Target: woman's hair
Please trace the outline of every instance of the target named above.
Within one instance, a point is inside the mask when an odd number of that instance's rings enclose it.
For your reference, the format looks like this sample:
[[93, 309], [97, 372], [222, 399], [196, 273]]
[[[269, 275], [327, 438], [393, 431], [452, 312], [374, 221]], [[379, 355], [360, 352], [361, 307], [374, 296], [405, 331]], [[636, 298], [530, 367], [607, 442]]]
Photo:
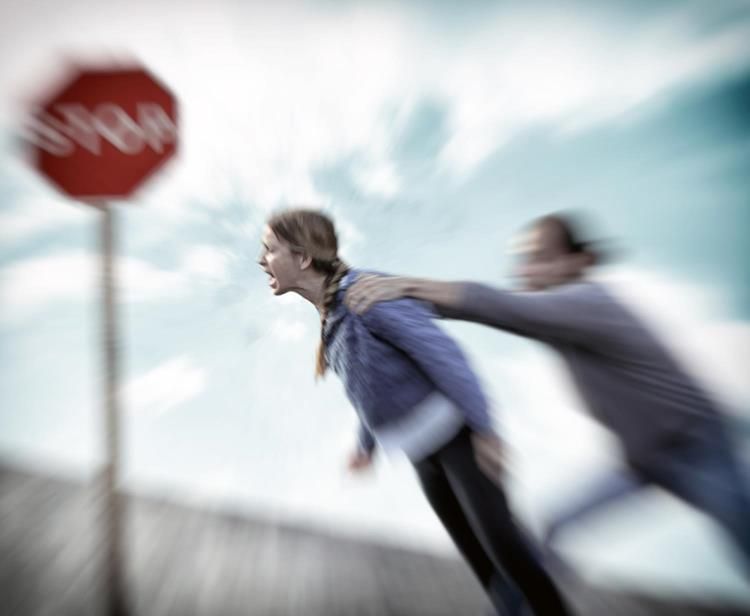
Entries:
[[323, 333], [328, 313], [332, 307], [341, 280], [350, 268], [338, 256], [338, 241], [333, 222], [329, 217], [317, 210], [297, 208], [283, 211], [272, 216], [267, 223], [275, 235], [287, 243], [292, 251], [311, 257], [313, 269], [326, 275], [321, 316], [321, 339], [317, 350], [316, 378], [324, 376], [328, 366], [325, 354]]

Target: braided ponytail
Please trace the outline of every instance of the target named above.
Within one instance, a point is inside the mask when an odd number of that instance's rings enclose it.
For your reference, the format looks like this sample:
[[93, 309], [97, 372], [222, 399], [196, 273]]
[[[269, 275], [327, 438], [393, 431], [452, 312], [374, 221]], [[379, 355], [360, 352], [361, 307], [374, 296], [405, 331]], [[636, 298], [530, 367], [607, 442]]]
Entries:
[[323, 334], [329, 310], [331, 309], [339, 287], [340, 282], [349, 269], [349, 266], [336, 257], [333, 261], [315, 264], [319, 269], [324, 269], [329, 272], [326, 278], [321, 315], [321, 337], [317, 351], [317, 356], [315, 376], [316, 380], [324, 376], [327, 370], [328, 366], [325, 354], [325, 346]]

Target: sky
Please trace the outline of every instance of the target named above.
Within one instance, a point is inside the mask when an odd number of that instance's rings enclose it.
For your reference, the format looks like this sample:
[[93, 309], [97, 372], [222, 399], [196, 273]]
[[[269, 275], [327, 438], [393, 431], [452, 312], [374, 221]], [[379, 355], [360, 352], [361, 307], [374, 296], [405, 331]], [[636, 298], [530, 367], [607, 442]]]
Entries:
[[[128, 489], [291, 520], [441, 552], [453, 550], [404, 459], [380, 459], [374, 473], [352, 478], [343, 469], [355, 437], [356, 417], [334, 375], [316, 384], [313, 375], [319, 321], [315, 309], [296, 296], [273, 297], [256, 263], [264, 221], [275, 209], [302, 204], [323, 208], [335, 218], [344, 259], [355, 267], [510, 285], [511, 243], [525, 223], [546, 212], [572, 208], [589, 212], [594, 234], [610, 243], [616, 258], [597, 275], [646, 319], [722, 403], [741, 433], [750, 418], [750, 275], [746, 238], [750, 217], [750, 4], [732, 0], [721, 2], [490, 3], [298, 2], [139, 2], [2, 3], [0, 18], [0, 458], [77, 477], [91, 477], [103, 461], [98, 212], [59, 194], [26, 163], [18, 140], [29, 103], [72, 62], [138, 60], [169, 86], [179, 100], [179, 155], [129, 201], [113, 203], [118, 231], [117, 256], [123, 419], [123, 485]], [[618, 465], [617, 445], [585, 413], [556, 357], [532, 343], [466, 323], [442, 322], [441, 327], [456, 336], [482, 380], [512, 453], [509, 492], [517, 509], [533, 528], [602, 470]], [[685, 595], [735, 596], [750, 601], [724, 542], [711, 524], [664, 494], [649, 492], [570, 533], [560, 547], [590, 579]]]

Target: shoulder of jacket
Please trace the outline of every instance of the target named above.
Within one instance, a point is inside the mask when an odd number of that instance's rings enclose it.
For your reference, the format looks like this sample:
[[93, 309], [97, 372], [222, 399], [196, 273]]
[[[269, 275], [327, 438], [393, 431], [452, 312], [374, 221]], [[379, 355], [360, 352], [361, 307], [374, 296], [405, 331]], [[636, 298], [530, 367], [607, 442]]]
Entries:
[[370, 275], [389, 276], [386, 273], [374, 270], [355, 268], [350, 268], [341, 280], [339, 284], [339, 292], [343, 291], [353, 284], [360, 277]]

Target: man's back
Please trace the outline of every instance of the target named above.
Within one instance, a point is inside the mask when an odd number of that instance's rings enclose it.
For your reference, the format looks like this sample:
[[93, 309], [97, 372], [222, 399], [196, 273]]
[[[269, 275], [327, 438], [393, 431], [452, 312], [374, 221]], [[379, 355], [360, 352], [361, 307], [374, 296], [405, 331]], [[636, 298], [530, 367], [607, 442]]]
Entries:
[[633, 462], [646, 463], [654, 453], [679, 442], [682, 437], [692, 432], [717, 427], [720, 417], [715, 405], [704, 391], [678, 363], [658, 338], [633, 314], [621, 304], [600, 284], [588, 281], [579, 281], [543, 291], [515, 293], [476, 283], [464, 283], [460, 305], [454, 310], [441, 310], [443, 316], [482, 323], [547, 343], [561, 353], [590, 412], [621, 439], [627, 456]]

